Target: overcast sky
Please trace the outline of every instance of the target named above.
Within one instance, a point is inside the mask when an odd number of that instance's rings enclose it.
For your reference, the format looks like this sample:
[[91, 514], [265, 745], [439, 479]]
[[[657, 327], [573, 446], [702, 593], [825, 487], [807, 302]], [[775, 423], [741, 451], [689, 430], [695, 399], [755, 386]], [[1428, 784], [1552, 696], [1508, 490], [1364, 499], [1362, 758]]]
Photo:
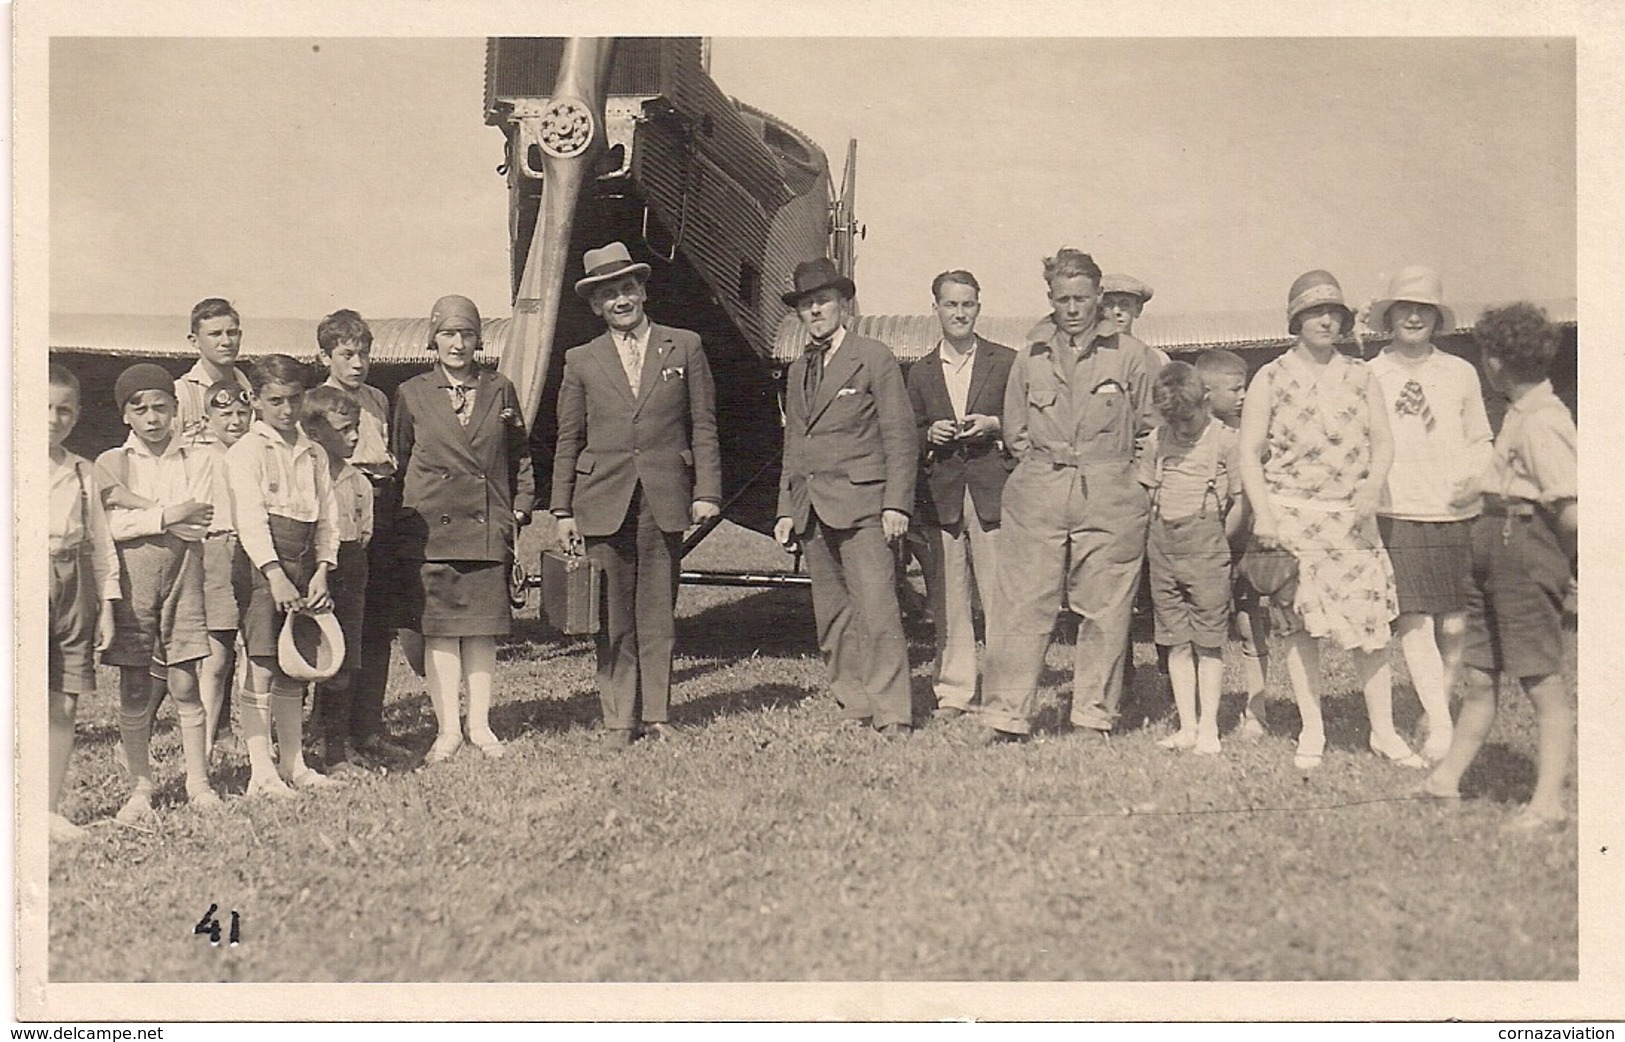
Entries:
[[[1389, 40], [717, 39], [711, 73], [725, 91], [787, 120], [825, 147], [838, 176], [848, 136], [859, 139], [858, 217], [868, 227], [855, 272], [867, 313], [923, 312], [932, 275], [948, 267], [970, 267], [981, 279], [988, 314], [1032, 315], [1045, 310], [1039, 261], [1064, 243], [1091, 251], [1106, 269], [1134, 273], [1157, 287], [1155, 307], [1182, 313], [1284, 306], [1287, 284], [1307, 267], [1328, 267], [1356, 300], [1380, 293], [1384, 275], [1410, 262], [1438, 266], [1454, 300], [1575, 297], [1575, 46], [1565, 39]], [[502, 134], [482, 123], [483, 39], [56, 39], [50, 61], [51, 310], [182, 315], [203, 295], [230, 296], [247, 316], [314, 317], [343, 305], [377, 317], [421, 315], [440, 293], [466, 292], [492, 315], [508, 311]]]

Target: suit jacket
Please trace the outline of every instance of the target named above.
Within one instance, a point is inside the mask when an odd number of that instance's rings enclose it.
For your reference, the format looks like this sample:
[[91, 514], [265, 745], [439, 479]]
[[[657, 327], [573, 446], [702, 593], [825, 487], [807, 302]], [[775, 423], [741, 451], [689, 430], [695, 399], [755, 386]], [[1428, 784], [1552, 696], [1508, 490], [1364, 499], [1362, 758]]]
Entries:
[[839, 529], [877, 524], [883, 508], [910, 514], [914, 506], [918, 455], [912, 414], [902, 373], [889, 348], [881, 342], [849, 332], [823, 371], [816, 399], [808, 403], [803, 388], [809, 358], [805, 354], [790, 365], [787, 377], [784, 455], [777, 515], [792, 518], [796, 532], [806, 531], [813, 509], [823, 524]]
[[[967, 486], [977, 514], [985, 526], [996, 525], [1000, 519], [1003, 486], [1015, 462], [1003, 449], [1002, 438], [983, 438], [970, 442], [958, 441], [932, 446], [925, 437], [930, 424], [938, 420], [957, 418], [946, 387], [940, 346], [912, 365], [906, 380], [918, 432], [923, 480], [919, 503], [922, 522], [943, 526], [960, 522]], [[1003, 416], [1006, 385], [1015, 354], [1011, 348], [978, 337], [972, 361], [966, 413]]]
[[691, 522], [691, 504], [696, 500], [721, 501], [721, 464], [715, 417], [715, 387], [700, 337], [693, 332], [652, 323], [637, 394], [634, 399], [617, 347], [608, 331], [567, 352], [558, 403], [558, 430], [550, 509], [573, 513], [582, 536], [612, 536], [624, 524], [634, 490], [639, 483], [662, 532], [682, 532]]
[[391, 445], [403, 483], [402, 501], [396, 521], [399, 556], [415, 560], [501, 561], [510, 558], [515, 534], [514, 510], [528, 512], [534, 509], [534, 478], [528, 439], [514, 384], [493, 369], [478, 369], [472, 415], [466, 428], [458, 422], [439, 365], [402, 383], [397, 391], [391, 431]]

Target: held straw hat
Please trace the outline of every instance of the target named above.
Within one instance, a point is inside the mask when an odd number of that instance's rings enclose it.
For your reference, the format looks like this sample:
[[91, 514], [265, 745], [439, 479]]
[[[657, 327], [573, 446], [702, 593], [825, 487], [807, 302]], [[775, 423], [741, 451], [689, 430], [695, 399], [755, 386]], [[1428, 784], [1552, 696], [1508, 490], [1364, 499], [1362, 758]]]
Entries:
[[[290, 611], [285, 616], [278, 639], [277, 652], [278, 666], [287, 677], [295, 681], [308, 682], [327, 680], [336, 674], [344, 661], [346, 646], [342, 630], [335, 614], [331, 612], [312, 613]], [[297, 645], [295, 633], [299, 619], [308, 620], [318, 628], [315, 664], [307, 661]]]
[[1442, 281], [1438, 273], [1430, 268], [1420, 265], [1403, 267], [1391, 280], [1385, 295], [1371, 304], [1365, 325], [1377, 332], [1391, 331], [1388, 313], [1393, 304], [1402, 301], [1433, 306], [1440, 314], [1435, 334], [1453, 332], [1457, 327], [1455, 313], [1443, 303]]
[[1346, 334], [1352, 330], [1355, 314], [1346, 306], [1340, 285], [1334, 276], [1325, 270], [1315, 269], [1300, 275], [1293, 283], [1289, 291], [1287, 309], [1289, 333], [1296, 335], [1298, 327], [1297, 317], [1306, 310], [1323, 304], [1334, 304], [1342, 313], [1341, 333]]

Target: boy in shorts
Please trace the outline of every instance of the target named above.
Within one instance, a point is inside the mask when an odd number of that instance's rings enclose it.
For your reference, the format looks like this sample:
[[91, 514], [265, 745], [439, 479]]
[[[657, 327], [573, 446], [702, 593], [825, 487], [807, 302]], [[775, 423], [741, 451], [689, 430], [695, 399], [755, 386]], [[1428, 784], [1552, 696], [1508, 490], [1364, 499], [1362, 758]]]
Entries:
[[74, 428], [80, 415], [80, 384], [72, 372], [54, 363], [49, 369], [49, 417], [48, 436], [50, 467], [48, 522], [50, 585], [48, 644], [49, 733], [49, 837], [54, 844], [82, 839], [86, 833], [58, 810], [73, 746], [78, 697], [96, 690], [93, 651], [105, 651], [114, 638], [114, 603], [121, 597], [118, 558], [109, 532], [99, 484], [90, 462], [66, 450], [63, 444]]
[[201, 544], [213, 515], [214, 460], [178, 436], [173, 381], [162, 367], [142, 362], [125, 370], [115, 382], [115, 402], [131, 432], [124, 445], [103, 452], [97, 461], [98, 478], [106, 487], [108, 526], [117, 549], [121, 576], [120, 597], [115, 603], [115, 636], [101, 660], [120, 669], [120, 734], [135, 789], [116, 817], [120, 823], [133, 825], [152, 817], [155, 786], [150, 753], [152, 684], [148, 669], [155, 663], [163, 669], [169, 693], [175, 698], [185, 759], [186, 787], [189, 802], [204, 809], [223, 806], [208, 781], [205, 747], [205, 714], [197, 690], [197, 663], [209, 653], [204, 604]]
[[1221, 752], [1217, 718], [1222, 688], [1222, 651], [1228, 632], [1231, 585], [1231, 555], [1226, 532], [1234, 503], [1241, 496], [1236, 432], [1212, 417], [1205, 385], [1192, 364], [1172, 361], [1161, 369], [1153, 382], [1152, 400], [1163, 421], [1151, 434], [1136, 464], [1136, 479], [1150, 491], [1151, 511], [1147, 547], [1157, 646], [1169, 648], [1169, 676], [1179, 720], [1179, 731], [1157, 743], [1165, 748], [1212, 755]]
[[231, 730], [231, 688], [236, 661], [235, 648], [240, 611], [233, 587], [233, 562], [239, 546], [224, 469], [225, 450], [242, 438], [252, 419], [251, 395], [232, 379], [210, 385], [205, 398], [205, 420], [202, 436], [194, 441], [200, 451], [214, 457], [215, 474], [210, 500], [214, 511], [203, 545], [204, 606], [210, 651], [199, 670], [199, 690], [206, 717], [206, 751], [212, 754], [216, 747], [235, 753], [238, 744]]
[[369, 561], [367, 548], [373, 532], [373, 489], [371, 483], [349, 461], [359, 439], [359, 405], [347, 392], [323, 384], [306, 393], [302, 406], [302, 425], [307, 436], [325, 450], [329, 463], [338, 539], [337, 563], [329, 582], [329, 593], [345, 639], [346, 655], [336, 675], [316, 685], [316, 715], [320, 717], [319, 755], [329, 776], [356, 772], [366, 765], [351, 747], [352, 704], [355, 673], [365, 648], [363, 634]]
[[360, 657], [353, 680], [348, 731], [357, 752], [367, 759], [400, 763], [416, 758], [412, 751], [390, 740], [383, 725], [383, 709], [393, 642], [398, 626], [399, 576], [393, 527], [400, 503], [400, 486], [394, 456], [390, 453], [389, 402], [383, 391], [367, 383], [373, 335], [366, 321], [354, 310], [342, 309], [324, 317], [316, 328], [320, 357], [329, 374], [324, 385], [347, 393], [359, 404], [357, 443], [348, 461], [373, 488], [372, 538], [366, 545], [366, 589], [359, 641]]
[[1546, 377], [1557, 347], [1557, 334], [1540, 309], [1525, 302], [1485, 311], [1473, 328], [1487, 378], [1509, 403], [1484, 481], [1484, 506], [1471, 531], [1472, 585], [1467, 598], [1463, 699], [1449, 750], [1420, 788], [1423, 795], [1444, 799], [1459, 799], [1459, 782], [1485, 742], [1496, 716], [1497, 679], [1514, 677], [1535, 706], [1538, 732], [1537, 777], [1530, 803], [1502, 827], [1508, 832], [1529, 833], [1561, 831], [1567, 820], [1564, 796], [1575, 718], [1562, 668], [1562, 613], [1577, 533], [1577, 436], [1574, 420]]
[[[1242, 738], [1259, 738], [1266, 732], [1265, 690], [1268, 662], [1269, 617], [1258, 592], [1238, 569], [1233, 569], [1232, 599], [1233, 627], [1240, 637], [1242, 652], [1242, 669], [1246, 700], [1236, 732]], [[1210, 349], [1198, 355], [1195, 365], [1209, 396], [1209, 407], [1213, 416], [1229, 428], [1238, 429], [1246, 391], [1247, 363], [1238, 355], [1225, 349]], [[1233, 565], [1239, 562], [1250, 526], [1245, 497], [1238, 500], [1238, 523], [1231, 537]]]

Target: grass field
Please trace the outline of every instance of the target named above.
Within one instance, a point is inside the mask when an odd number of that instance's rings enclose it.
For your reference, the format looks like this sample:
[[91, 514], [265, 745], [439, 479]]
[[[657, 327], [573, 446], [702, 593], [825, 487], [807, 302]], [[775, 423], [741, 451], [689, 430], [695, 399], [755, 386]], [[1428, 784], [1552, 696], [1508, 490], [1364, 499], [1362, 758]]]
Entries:
[[[673, 719], [694, 729], [686, 743], [644, 742], [615, 757], [600, 748], [590, 642], [551, 636], [528, 610], [500, 654], [495, 731], [510, 742], [508, 758], [487, 762], [468, 746], [449, 763], [418, 772], [372, 776], [347, 788], [282, 804], [243, 800], [246, 766], [220, 774], [228, 810], [205, 816], [182, 805], [178, 736], [167, 708], [154, 744], [161, 780], [161, 823], [151, 835], [110, 824], [128, 788], [118, 752], [114, 674], [81, 707], [79, 741], [64, 811], [92, 828], [88, 841], [50, 856], [50, 973], [52, 981], [462, 981], [1574, 979], [1578, 973], [1576, 832], [1535, 839], [1501, 836], [1496, 827], [1533, 786], [1533, 719], [1521, 696], [1511, 695], [1458, 808], [1402, 798], [1417, 776], [1365, 752], [1364, 710], [1345, 658], [1328, 654], [1328, 753], [1322, 769], [1307, 777], [1290, 766], [1298, 719], [1279, 668], [1271, 679], [1270, 734], [1253, 744], [1230, 739], [1217, 759], [1167, 753], [1153, 744], [1170, 726], [1143, 669], [1139, 713], [1112, 739], [1056, 731], [1069, 683], [1070, 646], [1051, 648], [1040, 737], [1024, 747], [971, 748], [972, 724], [931, 727], [900, 743], [838, 725], [814, 649], [810, 599], [805, 591], [683, 590]], [[423, 685], [397, 657], [385, 716], [393, 731], [424, 750], [435, 732]], [[703, 567], [782, 567], [786, 559], [766, 538], [724, 525], [688, 562]], [[211, 902], [240, 914], [242, 945], [214, 949], [190, 930]], [[916, 709], [929, 710], [929, 630], [910, 626]], [[1416, 726], [1416, 698], [1402, 685], [1395, 698], [1402, 731]], [[1227, 732], [1238, 712], [1235, 661], [1227, 666]]]

